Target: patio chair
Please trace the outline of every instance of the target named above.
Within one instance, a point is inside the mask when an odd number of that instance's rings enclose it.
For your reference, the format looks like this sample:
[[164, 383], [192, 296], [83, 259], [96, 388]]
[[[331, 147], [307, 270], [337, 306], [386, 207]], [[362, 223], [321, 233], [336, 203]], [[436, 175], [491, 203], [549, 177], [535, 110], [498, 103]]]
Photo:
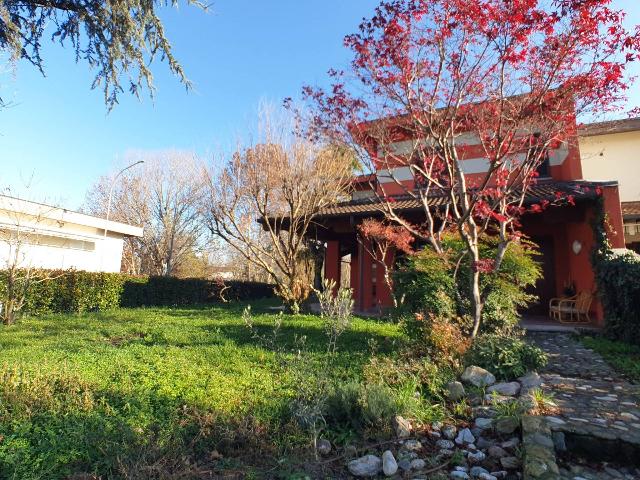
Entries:
[[593, 300], [593, 296], [590, 292], [584, 291], [571, 297], [561, 298], [554, 298], [550, 300], [549, 307], [549, 313], [550, 317], [562, 323], [590, 323], [590, 308]]

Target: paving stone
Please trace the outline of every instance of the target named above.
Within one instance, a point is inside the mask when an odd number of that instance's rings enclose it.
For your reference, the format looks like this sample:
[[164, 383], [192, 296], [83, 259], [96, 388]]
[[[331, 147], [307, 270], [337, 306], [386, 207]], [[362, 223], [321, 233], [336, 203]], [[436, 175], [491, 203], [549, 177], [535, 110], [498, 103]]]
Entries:
[[640, 401], [640, 386], [632, 384], [615, 371], [595, 352], [582, 346], [568, 334], [561, 333], [529, 332], [526, 339], [546, 350], [550, 362], [540, 373], [543, 392], [553, 395], [558, 411], [546, 417], [549, 425], [553, 431], [557, 431], [587, 435], [605, 439], [622, 440], [640, 446], [640, 428], [634, 427], [634, 423], [640, 426], [640, 412], [636, 409]]

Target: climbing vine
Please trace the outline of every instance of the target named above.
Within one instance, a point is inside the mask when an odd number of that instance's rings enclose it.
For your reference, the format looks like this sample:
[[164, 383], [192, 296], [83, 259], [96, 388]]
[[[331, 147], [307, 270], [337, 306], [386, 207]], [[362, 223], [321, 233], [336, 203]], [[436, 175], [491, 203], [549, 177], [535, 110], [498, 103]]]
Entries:
[[598, 291], [604, 310], [606, 322], [606, 333], [610, 337], [632, 343], [640, 344], [640, 281], [640, 259], [633, 253], [615, 255], [609, 243], [607, 233], [607, 219], [604, 206], [604, 199], [599, 197], [595, 206], [595, 212], [592, 222], [592, 227], [595, 241], [592, 253], [592, 263], [596, 277]]

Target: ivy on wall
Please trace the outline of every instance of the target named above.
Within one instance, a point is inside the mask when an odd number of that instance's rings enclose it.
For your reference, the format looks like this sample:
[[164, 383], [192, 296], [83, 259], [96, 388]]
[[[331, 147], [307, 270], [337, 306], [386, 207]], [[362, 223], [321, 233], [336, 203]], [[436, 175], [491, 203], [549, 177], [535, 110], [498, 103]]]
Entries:
[[592, 263], [595, 274], [598, 291], [605, 313], [605, 333], [612, 338], [630, 343], [640, 344], [640, 257], [631, 252], [624, 254], [615, 254], [612, 250], [608, 240], [607, 231], [607, 220], [604, 205], [604, 199], [599, 197], [595, 206], [592, 226], [595, 244], [592, 253]]

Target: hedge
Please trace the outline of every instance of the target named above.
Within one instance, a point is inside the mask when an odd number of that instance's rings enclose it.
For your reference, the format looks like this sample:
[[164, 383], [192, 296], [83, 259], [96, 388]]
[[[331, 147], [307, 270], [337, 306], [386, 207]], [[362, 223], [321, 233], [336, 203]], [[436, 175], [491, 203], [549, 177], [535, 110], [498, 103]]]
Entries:
[[605, 313], [606, 323], [605, 330], [610, 337], [630, 343], [640, 344], [640, 260], [637, 255], [629, 253], [622, 255], [608, 255], [599, 261], [596, 268], [598, 289]]
[[[31, 283], [22, 312], [34, 315], [42, 315], [54, 313], [80, 313], [88, 311], [98, 311], [121, 307], [158, 306], [180, 306], [249, 300], [273, 296], [273, 286], [265, 283], [200, 279], [182, 279], [171, 277], [161, 277], [133, 276], [116, 273], [99, 273], [70, 270], [49, 270], [36, 272], [35, 281]], [[7, 271], [0, 271], [0, 300], [6, 286]], [[49, 280], [38, 281], [45, 278]]]

